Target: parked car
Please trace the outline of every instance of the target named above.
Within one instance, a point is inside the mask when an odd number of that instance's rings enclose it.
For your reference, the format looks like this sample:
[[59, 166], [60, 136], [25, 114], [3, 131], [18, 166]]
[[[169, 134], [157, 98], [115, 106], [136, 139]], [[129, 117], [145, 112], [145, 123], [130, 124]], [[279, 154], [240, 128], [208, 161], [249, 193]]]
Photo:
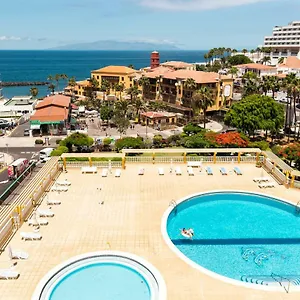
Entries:
[[24, 129], [24, 136], [30, 136], [30, 132], [29, 129]]
[[10, 123], [6, 120], [0, 119], [0, 129], [8, 128], [10, 125]]

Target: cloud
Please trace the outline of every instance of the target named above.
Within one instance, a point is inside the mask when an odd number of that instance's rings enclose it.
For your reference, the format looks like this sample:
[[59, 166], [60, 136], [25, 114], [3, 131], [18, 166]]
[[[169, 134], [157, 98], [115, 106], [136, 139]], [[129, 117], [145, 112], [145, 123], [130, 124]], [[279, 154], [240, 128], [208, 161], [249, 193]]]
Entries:
[[21, 41], [22, 39], [21, 37], [11, 36], [0, 36], [0, 41]]
[[227, 7], [239, 6], [243, 5], [259, 3], [270, 1], [275, 1], [273, 0], [137, 0], [140, 5], [164, 10], [183, 11], [205, 10], [209, 10]]

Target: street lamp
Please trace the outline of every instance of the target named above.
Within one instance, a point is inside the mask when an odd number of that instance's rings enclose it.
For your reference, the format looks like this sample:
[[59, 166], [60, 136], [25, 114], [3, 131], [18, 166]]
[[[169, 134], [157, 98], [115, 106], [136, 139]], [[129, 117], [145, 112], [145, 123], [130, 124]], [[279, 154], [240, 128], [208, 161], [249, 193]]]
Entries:
[[6, 142], [6, 147], [7, 153], [8, 155], [8, 148], [9, 144], [7, 143]]

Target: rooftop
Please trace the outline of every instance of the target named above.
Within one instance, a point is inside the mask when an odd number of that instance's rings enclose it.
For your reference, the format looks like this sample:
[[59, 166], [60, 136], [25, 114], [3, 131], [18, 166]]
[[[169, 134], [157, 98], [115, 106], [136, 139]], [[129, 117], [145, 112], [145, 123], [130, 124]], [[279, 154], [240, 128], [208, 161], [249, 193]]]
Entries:
[[131, 68], [124, 66], [114, 66], [110, 65], [112, 66], [106, 66], [106, 67], [95, 70], [92, 71], [92, 73], [115, 74], [124, 74], [128, 75], [136, 72], [138, 71]]
[[299, 59], [296, 57], [290, 56], [285, 59], [284, 63], [279, 65], [278, 68], [283, 68], [296, 69], [300, 69], [300, 59]]
[[51, 106], [66, 107], [68, 108], [70, 104], [71, 100], [71, 98], [67, 96], [58, 94], [59, 95], [53, 95], [45, 98], [37, 104], [36, 109], [39, 109], [47, 106]]
[[[182, 176], [167, 173], [163, 176], [159, 176], [157, 170], [159, 166], [168, 169], [169, 164], [143, 164], [145, 171], [145, 176], [138, 176], [138, 164], [129, 164], [118, 179], [110, 175], [106, 178], [102, 178], [100, 170], [95, 174], [81, 174], [80, 168], [69, 168], [67, 174], [63, 173], [58, 177], [59, 182], [65, 179], [72, 182], [68, 192], [58, 194], [53, 192], [49, 192], [49, 198], [62, 201], [61, 205], [53, 206], [54, 218], [48, 218], [49, 224], [40, 228], [40, 232], [43, 237], [41, 241], [22, 241], [19, 231], [32, 232], [32, 227], [25, 222], [10, 242], [12, 249], [20, 249], [29, 253], [29, 260], [19, 260], [15, 269], [22, 275], [16, 280], [1, 280], [1, 298], [10, 300], [31, 299], [32, 294], [38, 283], [47, 272], [55, 266], [75, 256], [89, 252], [105, 250], [115, 250], [129, 252], [142, 257], [155, 266], [165, 279], [169, 300], [230, 300], [252, 300], [256, 299], [271, 300], [299, 300], [299, 293], [275, 292], [253, 289], [227, 283], [216, 277], [210, 276], [192, 267], [185, 262], [170, 249], [162, 237], [161, 230], [162, 217], [172, 199], [177, 200], [192, 194], [213, 190], [233, 189], [257, 192], [262, 192], [253, 181], [253, 177], [269, 176], [262, 168], [255, 168], [255, 164], [240, 164], [240, 169], [244, 172], [243, 176], [228, 175], [223, 177], [218, 169], [225, 164], [215, 164], [211, 166], [214, 171], [214, 176], [201, 176], [198, 171], [194, 176], [188, 176], [185, 166], [181, 165], [183, 171]], [[262, 191], [267, 195], [281, 197], [296, 203], [299, 198], [299, 191], [292, 189], [288, 190], [276, 184], [276, 188]], [[8, 259], [7, 249], [0, 256], [1, 268], [8, 268], [12, 263]], [[49, 208], [45, 200], [40, 204], [42, 209]], [[104, 201], [103, 205], [99, 204], [99, 200]], [[97, 189], [102, 185], [102, 191]], [[229, 163], [226, 168], [231, 168]]]
[[276, 68], [271, 66], [255, 63], [251, 63], [247, 64], [244, 64], [235, 66], [238, 68], [245, 69], [262, 70], [272, 70], [276, 71]]
[[193, 64], [188, 63], [181, 61], [168, 61], [160, 64], [163, 66], [167, 66], [172, 67], [176, 69], [181, 69], [182, 67], [182, 69], [186, 68], [193, 67]]
[[41, 122], [61, 122], [67, 119], [68, 117], [68, 109], [65, 108], [67, 107], [49, 106], [45, 106], [47, 107], [43, 107], [35, 111], [35, 112], [30, 118], [31, 121], [36, 120], [40, 121]]

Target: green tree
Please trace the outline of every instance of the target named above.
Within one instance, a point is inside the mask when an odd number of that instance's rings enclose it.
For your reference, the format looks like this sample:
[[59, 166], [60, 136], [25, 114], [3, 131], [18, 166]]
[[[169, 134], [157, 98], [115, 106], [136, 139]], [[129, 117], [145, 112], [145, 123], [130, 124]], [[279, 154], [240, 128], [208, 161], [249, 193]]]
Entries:
[[247, 96], [237, 103], [233, 104], [230, 110], [226, 114], [224, 120], [226, 124], [235, 127], [239, 130], [249, 135], [254, 135], [256, 130], [266, 130], [270, 131], [274, 133], [278, 132], [282, 127], [284, 122], [284, 113], [283, 106], [270, 97], [255, 94], [255, 95]]
[[138, 88], [138, 86], [134, 85], [128, 89], [127, 90], [127, 94], [131, 96], [130, 97], [131, 101], [135, 101], [140, 92]]
[[135, 69], [134, 65], [133, 64], [129, 64], [128, 67], [128, 68]]
[[138, 85], [142, 87], [142, 98], [144, 99], [145, 92], [149, 86], [150, 85], [150, 81], [148, 77], [147, 79], [147, 77], [143, 75], [138, 81]]
[[123, 92], [125, 87], [124, 83], [118, 83], [120, 84], [116, 84], [115, 89], [116, 92], [119, 92], [119, 98], [121, 101], [122, 97], [122, 92]]
[[56, 74], [54, 77], [55, 82], [56, 80], [56, 86], [58, 92], [59, 90], [59, 81], [61, 78], [61, 74]]
[[116, 111], [113, 118], [113, 121], [117, 128], [117, 129], [120, 134], [120, 139], [123, 134], [126, 134], [126, 132], [130, 125], [130, 122], [127, 117], [123, 115], [120, 111]]
[[55, 85], [52, 83], [51, 82], [48, 86], [48, 89], [53, 95], [55, 91]]
[[236, 76], [238, 73], [238, 68], [237, 68], [233, 66], [234, 67], [231, 67], [228, 72], [228, 73], [232, 75], [232, 77], [233, 79], [235, 75]]
[[263, 65], [264, 64], [266, 65], [269, 64], [271, 62], [271, 58], [268, 56], [264, 56], [261, 61]]
[[145, 110], [145, 105], [143, 101], [144, 100], [142, 100], [138, 98], [132, 103], [132, 107], [134, 108], [136, 116], [137, 116], [139, 121], [140, 117], [140, 112], [143, 110]]
[[74, 146], [78, 147], [79, 146], [89, 146], [93, 145], [94, 141], [93, 138], [92, 138], [85, 134], [76, 132], [72, 134], [60, 142], [60, 146], [64, 146], [68, 148], [69, 152], [72, 152], [72, 147]]
[[100, 90], [103, 94], [103, 101], [105, 101], [105, 96], [109, 94], [111, 86], [109, 82], [106, 80], [102, 80], [100, 88]]
[[215, 97], [214, 93], [212, 89], [205, 86], [204, 86], [194, 92], [192, 98], [192, 107], [195, 115], [199, 115], [200, 111], [203, 111], [203, 116], [204, 130], [206, 126], [206, 113], [209, 107], [213, 106], [215, 101]]
[[30, 88], [30, 93], [33, 98], [36, 98], [39, 92], [38, 88], [37, 87], [34, 87]]
[[74, 76], [73, 75], [70, 79], [69, 77], [68, 84], [71, 88], [71, 93], [72, 93], [71, 97], [73, 101], [74, 98], [74, 89], [77, 83], [76, 84], [76, 80]]
[[280, 57], [278, 60], [278, 64], [283, 64], [284, 62], [284, 57]]
[[86, 86], [85, 91], [86, 98], [87, 100], [87, 104], [89, 108], [97, 110], [99, 112], [101, 108], [101, 102], [97, 97], [97, 91], [99, 86], [99, 82], [93, 77], [88, 80], [89, 82], [88, 86]]
[[132, 137], [123, 137], [125, 138], [118, 139], [115, 144], [115, 147], [117, 151], [119, 151], [123, 149], [143, 149], [144, 147], [144, 143], [142, 138], [140, 137], [136, 138]]
[[102, 105], [101, 109], [100, 110], [100, 116], [101, 120], [108, 121], [112, 119], [113, 115], [113, 109], [108, 105]]
[[228, 64], [232, 66], [244, 64], [252, 63], [251, 59], [244, 55], [240, 54], [236, 55], [228, 57]]
[[191, 123], [187, 124], [187, 125], [183, 127], [183, 131], [186, 135], [190, 136], [191, 135], [199, 134], [198, 133], [203, 131], [203, 127], [202, 129], [198, 124], [194, 123]]

